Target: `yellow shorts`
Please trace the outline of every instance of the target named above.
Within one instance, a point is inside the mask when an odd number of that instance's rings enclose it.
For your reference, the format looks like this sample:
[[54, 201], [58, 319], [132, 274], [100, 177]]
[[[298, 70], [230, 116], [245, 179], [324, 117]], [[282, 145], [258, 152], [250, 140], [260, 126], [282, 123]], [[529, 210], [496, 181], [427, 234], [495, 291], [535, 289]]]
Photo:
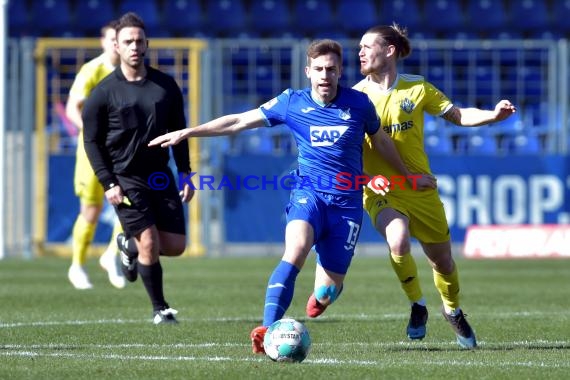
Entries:
[[376, 194], [366, 187], [364, 193], [364, 206], [374, 226], [377, 218], [380, 211], [387, 208], [391, 208], [405, 215], [409, 220], [410, 235], [419, 241], [425, 243], [441, 243], [450, 240], [450, 234], [443, 204], [436, 189], [432, 190], [417, 192], [409, 191], [409, 195], [404, 191], [389, 192], [384, 196]]
[[104, 202], [104, 191], [103, 187], [96, 176], [91, 166], [83, 146], [83, 137], [81, 133], [78, 137], [78, 144], [77, 148], [75, 169], [74, 176], [74, 186], [75, 194], [79, 197], [82, 204], [97, 206], [103, 206]]

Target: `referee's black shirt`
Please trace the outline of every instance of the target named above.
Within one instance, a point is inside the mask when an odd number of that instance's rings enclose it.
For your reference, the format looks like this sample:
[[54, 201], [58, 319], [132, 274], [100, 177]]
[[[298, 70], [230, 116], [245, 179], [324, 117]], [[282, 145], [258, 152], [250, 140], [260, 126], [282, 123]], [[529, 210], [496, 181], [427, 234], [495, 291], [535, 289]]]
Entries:
[[[145, 78], [139, 81], [127, 81], [119, 66], [95, 87], [86, 101], [82, 110], [84, 147], [94, 172], [106, 190], [113, 184], [118, 183], [114, 174], [127, 175], [147, 175], [153, 172], [168, 170], [169, 149], [158, 147], [147, 147], [148, 142], [154, 138], [170, 131], [186, 128], [183, 97], [180, 89], [172, 77], [146, 65], [147, 74]], [[172, 147], [175, 161], [179, 172], [190, 172], [188, 142], [185, 140]]]

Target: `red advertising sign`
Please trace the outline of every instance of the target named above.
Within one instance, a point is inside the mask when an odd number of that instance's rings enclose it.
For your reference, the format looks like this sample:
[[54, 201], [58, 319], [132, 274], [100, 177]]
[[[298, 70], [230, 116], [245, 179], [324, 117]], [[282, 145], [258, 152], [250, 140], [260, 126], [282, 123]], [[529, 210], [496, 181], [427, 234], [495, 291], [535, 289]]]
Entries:
[[464, 247], [464, 256], [468, 258], [565, 258], [570, 258], [570, 224], [554, 225], [543, 225], [499, 226], [471, 226], [467, 230]]

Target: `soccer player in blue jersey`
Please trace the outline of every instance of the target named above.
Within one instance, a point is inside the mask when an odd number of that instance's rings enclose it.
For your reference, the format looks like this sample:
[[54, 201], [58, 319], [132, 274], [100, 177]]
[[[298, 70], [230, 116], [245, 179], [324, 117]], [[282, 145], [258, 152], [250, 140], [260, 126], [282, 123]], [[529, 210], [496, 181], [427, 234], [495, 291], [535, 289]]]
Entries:
[[227, 135], [254, 128], [286, 124], [294, 135], [298, 148], [298, 168], [294, 174], [298, 186], [293, 186], [289, 203], [286, 208], [287, 222], [285, 233], [285, 252], [269, 279], [265, 298], [263, 324], [251, 332], [252, 348], [254, 353], [264, 354], [263, 339], [268, 326], [283, 317], [293, 298], [295, 280], [313, 246], [315, 247], [317, 263], [315, 277], [314, 293], [309, 297], [306, 310], [309, 317], [316, 317], [338, 298], [358, 240], [363, 214], [361, 185], [347, 186], [345, 181], [339, 181], [339, 173], [343, 173], [344, 178], [354, 178], [363, 174], [362, 149], [365, 134], [369, 135], [377, 151], [403, 175], [409, 175], [388, 135], [379, 128], [380, 124], [375, 108], [364, 93], [339, 86], [338, 82], [342, 72], [342, 47], [338, 42], [326, 39], [312, 42], [307, 49], [307, 65], [304, 71], [312, 86], [303, 90], [288, 89], [259, 108], [239, 114], [226, 115], [201, 125], [165, 134], [152, 140], [150, 145], [171, 146], [192, 137]]

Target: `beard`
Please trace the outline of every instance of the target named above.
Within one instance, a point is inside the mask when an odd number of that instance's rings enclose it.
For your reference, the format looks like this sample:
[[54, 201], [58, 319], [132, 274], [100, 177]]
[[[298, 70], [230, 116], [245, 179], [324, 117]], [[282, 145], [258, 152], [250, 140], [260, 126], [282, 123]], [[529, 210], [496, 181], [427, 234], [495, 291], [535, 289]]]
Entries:
[[386, 73], [390, 71], [390, 63], [385, 60], [380, 60], [376, 58], [367, 62], [367, 64], [364, 68], [361, 64], [360, 71], [363, 76], [373, 75], [374, 74]]
[[368, 67], [362, 67], [361, 65], [360, 72], [363, 76], [367, 76], [373, 73], [375, 71], [372, 68]]

